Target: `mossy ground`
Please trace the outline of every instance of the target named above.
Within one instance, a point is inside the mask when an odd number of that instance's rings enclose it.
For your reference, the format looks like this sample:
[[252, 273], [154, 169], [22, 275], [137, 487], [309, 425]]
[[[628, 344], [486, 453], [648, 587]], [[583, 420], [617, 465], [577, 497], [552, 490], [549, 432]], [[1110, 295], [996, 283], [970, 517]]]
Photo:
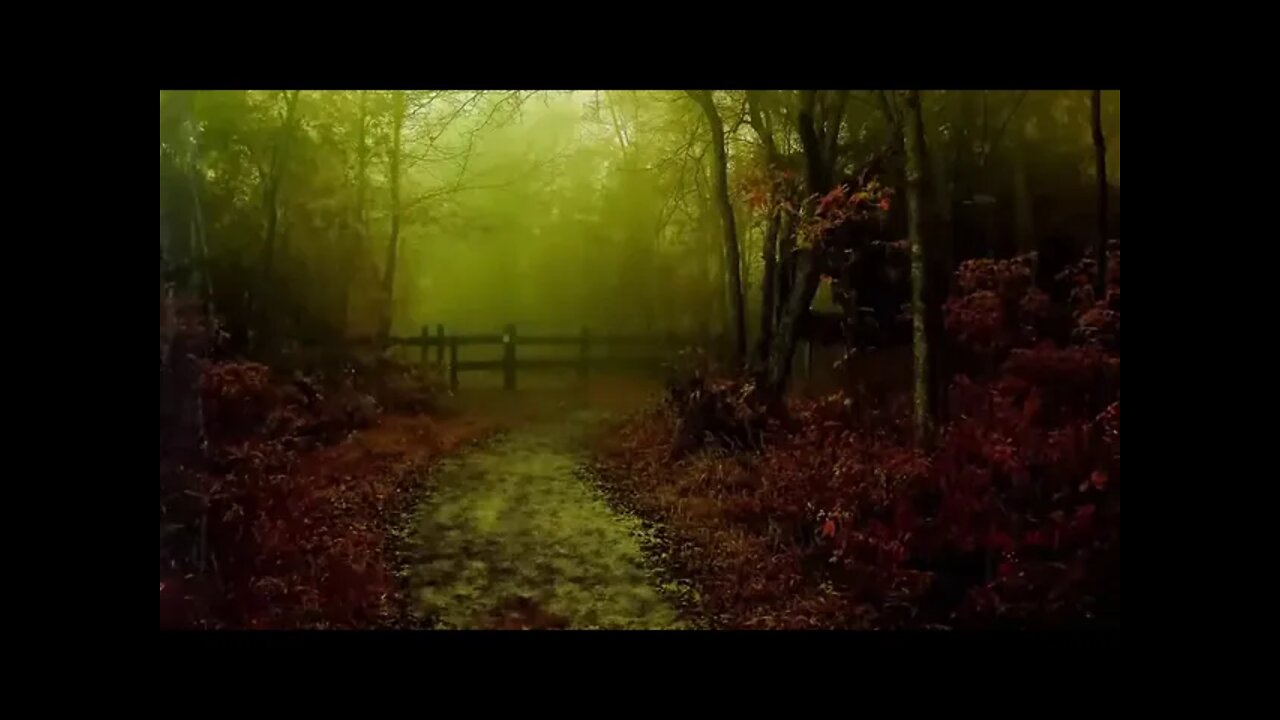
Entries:
[[672, 629], [686, 626], [670, 601], [659, 591], [660, 580], [646, 565], [640, 544], [645, 532], [637, 520], [613, 511], [602, 496], [578, 471], [587, 460], [582, 450], [582, 437], [609, 418], [605, 411], [578, 406], [523, 425], [460, 456], [444, 460], [431, 473], [429, 496], [419, 505], [413, 519], [414, 551], [410, 558], [410, 586], [416, 613], [438, 628], [543, 628]]

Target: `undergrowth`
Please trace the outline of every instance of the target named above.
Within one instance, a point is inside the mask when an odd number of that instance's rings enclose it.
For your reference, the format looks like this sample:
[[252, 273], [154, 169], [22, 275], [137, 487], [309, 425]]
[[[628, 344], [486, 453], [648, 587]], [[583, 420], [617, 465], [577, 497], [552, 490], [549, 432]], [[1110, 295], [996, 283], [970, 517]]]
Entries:
[[[162, 628], [359, 628], [401, 624], [406, 616], [402, 578], [397, 577], [395, 535], [421, 482], [423, 469], [434, 458], [487, 431], [485, 425], [444, 418], [383, 414], [383, 404], [407, 411], [423, 409], [430, 396], [412, 370], [383, 363], [378, 376], [347, 369], [330, 374], [279, 371], [258, 363], [197, 357], [165, 358], [162, 319], [162, 400], [160, 604]], [[216, 344], [181, 343], [183, 336], [211, 332], [200, 322], [178, 324], [178, 348]], [[185, 378], [167, 368], [165, 361], [186, 369]], [[167, 405], [182, 408], [165, 417]], [[383, 402], [363, 390], [367, 385]]]
[[[696, 586], [699, 610], [720, 628], [1020, 628], [1116, 625], [1119, 621], [1119, 393], [1119, 245], [1110, 248], [1106, 298], [1092, 295], [1092, 260], [1069, 267], [1049, 294], [1032, 286], [1032, 258], [966, 261], [957, 272], [954, 295], [945, 307], [947, 329], [955, 341], [957, 374], [950, 388], [950, 418], [929, 454], [912, 449], [904, 402], [891, 411], [868, 413], [841, 394], [818, 399], [791, 399], [785, 418], [767, 417], [750, 403], [751, 390], [744, 382], [700, 377], [676, 389], [670, 401], [633, 417], [601, 445], [604, 484], [617, 501], [665, 526], [669, 563]], [[697, 443], [689, 443], [690, 407], [700, 408]]]

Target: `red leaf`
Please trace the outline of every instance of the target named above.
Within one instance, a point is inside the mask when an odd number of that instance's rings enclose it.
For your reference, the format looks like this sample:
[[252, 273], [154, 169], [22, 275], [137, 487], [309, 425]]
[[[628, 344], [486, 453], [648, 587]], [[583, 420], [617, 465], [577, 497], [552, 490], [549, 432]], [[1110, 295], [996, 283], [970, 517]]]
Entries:
[[829, 518], [822, 526], [822, 536], [827, 538], [834, 537], [836, 530], [835, 522]]
[[988, 544], [990, 548], [1006, 551], [1012, 550], [1014, 546], [1013, 538], [1006, 533], [999, 531], [992, 531], [988, 537]]

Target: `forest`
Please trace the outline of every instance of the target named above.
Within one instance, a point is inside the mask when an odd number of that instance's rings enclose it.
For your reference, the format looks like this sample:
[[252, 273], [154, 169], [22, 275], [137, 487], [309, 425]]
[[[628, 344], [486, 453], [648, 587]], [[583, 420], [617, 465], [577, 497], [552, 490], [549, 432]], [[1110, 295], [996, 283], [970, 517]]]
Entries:
[[1112, 90], [160, 90], [160, 626], [168, 630], [551, 630], [1012, 630], [1116, 628], [1119, 622], [1120, 93]]

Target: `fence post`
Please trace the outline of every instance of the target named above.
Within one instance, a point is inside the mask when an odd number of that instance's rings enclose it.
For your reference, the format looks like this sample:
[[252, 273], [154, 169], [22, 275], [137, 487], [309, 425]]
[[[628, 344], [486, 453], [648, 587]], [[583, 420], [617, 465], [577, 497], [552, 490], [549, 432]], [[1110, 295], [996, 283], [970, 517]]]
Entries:
[[589, 371], [590, 351], [590, 335], [588, 327], [583, 325], [580, 348], [580, 357], [578, 371], [580, 379], [586, 379]]
[[458, 346], [457, 337], [454, 336], [449, 339], [449, 380], [451, 392], [456, 392], [458, 388]]
[[445, 335], [443, 324], [437, 324], [436, 329], [437, 336], [436, 357], [436, 364], [438, 368], [443, 369], [444, 363]]
[[428, 346], [430, 338], [430, 325], [423, 325], [421, 329], [421, 344], [420, 367], [420, 373], [423, 385], [427, 385], [429, 366], [428, 368], [429, 352]]
[[504, 390], [516, 390], [516, 330], [514, 324], [509, 324], [505, 326], [503, 338], [504, 348], [503, 362], [504, 380]]

